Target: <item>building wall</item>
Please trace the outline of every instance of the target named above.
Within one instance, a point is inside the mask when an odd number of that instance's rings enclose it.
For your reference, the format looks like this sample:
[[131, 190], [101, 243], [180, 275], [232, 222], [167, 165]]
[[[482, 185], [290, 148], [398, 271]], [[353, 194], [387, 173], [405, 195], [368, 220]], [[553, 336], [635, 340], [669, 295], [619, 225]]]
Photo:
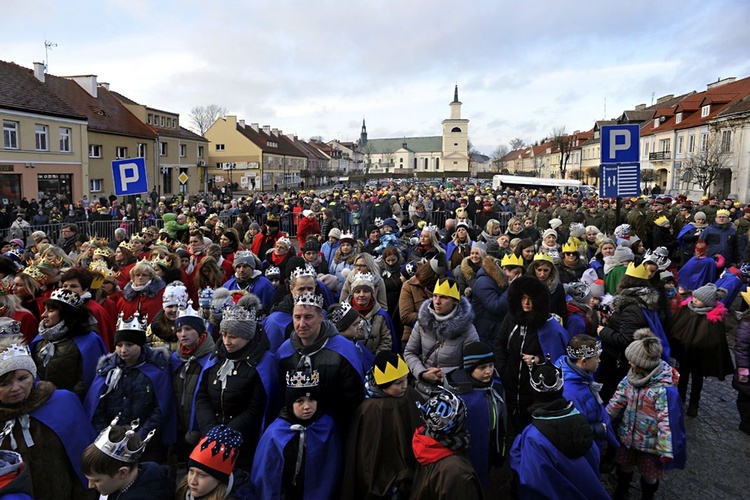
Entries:
[[[140, 138], [89, 131], [88, 136], [88, 146], [85, 154], [88, 158], [89, 164], [89, 180], [94, 182], [88, 184], [95, 188], [100, 188], [90, 192], [95, 196], [108, 196], [114, 193], [114, 182], [112, 170], [112, 160], [138, 157], [139, 144], [142, 144], [145, 151], [146, 168], [147, 172], [149, 189], [153, 189], [157, 170], [155, 143], [152, 139]], [[93, 146], [100, 146], [100, 155], [97, 157], [89, 155]], [[126, 155], [121, 157], [117, 156], [117, 148], [126, 148]], [[160, 180], [157, 176], [156, 180], [157, 190], [160, 184]]]
[[[3, 179], [1, 183], [0, 204], [4, 198], [10, 202], [23, 197], [30, 199], [38, 197], [39, 188], [38, 181], [40, 175], [72, 175], [71, 190], [73, 201], [81, 199], [84, 194], [88, 194], [88, 177], [89, 173], [87, 125], [84, 121], [60, 118], [37, 114], [0, 110], [0, 126], [4, 120], [17, 123], [18, 149], [6, 149], [4, 142], [0, 142], [0, 175], [14, 177]], [[36, 125], [43, 125], [47, 127], [47, 149], [43, 150], [36, 150]], [[60, 132], [62, 128], [70, 129], [70, 152], [60, 151]], [[20, 192], [16, 192], [16, 187], [20, 187]]]
[[[220, 177], [222, 181], [217, 182], [217, 186], [224, 186], [229, 183], [231, 177], [232, 181], [240, 183], [240, 179], [244, 176], [256, 178], [256, 188], [261, 189], [260, 182], [264, 160], [263, 151], [249, 139], [237, 130], [237, 116], [230, 115], [225, 118], [218, 119], [205, 133], [204, 137], [210, 141], [207, 145], [207, 167], [209, 176]], [[218, 167], [218, 163], [234, 163], [236, 168], [232, 171], [224, 170]], [[217, 150], [218, 145], [223, 145], [223, 150]]]

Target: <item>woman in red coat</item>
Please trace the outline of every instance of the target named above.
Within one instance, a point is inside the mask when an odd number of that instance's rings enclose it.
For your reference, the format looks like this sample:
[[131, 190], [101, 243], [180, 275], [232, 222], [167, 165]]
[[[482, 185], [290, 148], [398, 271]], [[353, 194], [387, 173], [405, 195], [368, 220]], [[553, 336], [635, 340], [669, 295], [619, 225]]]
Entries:
[[138, 312], [142, 318], [147, 314], [151, 321], [162, 308], [162, 297], [165, 286], [164, 281], [158, 277], [151, 263], [147, 262], [139, 262], [130, 270], [130, 281], [127, 283], [117, 304], [117, 313], [123, 313], [125, 319], [133, 317], [134, 313]]
[[307, 209], [302, 212], [303, 216], [300, 220], [297, 231], [297, 235], [300, 249], [304, 247], [308, 236], [312, 235], [319, 234], [321, 229], [319, 223], [312, 210]]

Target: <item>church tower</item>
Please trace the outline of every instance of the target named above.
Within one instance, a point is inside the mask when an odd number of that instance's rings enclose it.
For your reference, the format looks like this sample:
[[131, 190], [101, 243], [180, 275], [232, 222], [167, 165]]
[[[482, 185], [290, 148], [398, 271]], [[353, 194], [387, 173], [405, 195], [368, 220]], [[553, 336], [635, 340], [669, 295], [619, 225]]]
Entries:
[[452, 173], [468, 175], [469, 171], [468, 142], [468, 126], [469, 120], [461, 118], [461, 103], [458, 98], [458, 88], [456, 84], [454, 91], [454, 96], [453, 100], [450, 104], [450, 118], [442, 121], [443, 130], [442, 139], [442, 170], [446, 173]]
[[367, 138], [367, 132], [366, 128], [365, 119], [363, 118], [362, 128], [361, 131], [360, 138], [358, 142], [358, 147], [359, 145], [360, 151], [366, 144], [368, 139]]

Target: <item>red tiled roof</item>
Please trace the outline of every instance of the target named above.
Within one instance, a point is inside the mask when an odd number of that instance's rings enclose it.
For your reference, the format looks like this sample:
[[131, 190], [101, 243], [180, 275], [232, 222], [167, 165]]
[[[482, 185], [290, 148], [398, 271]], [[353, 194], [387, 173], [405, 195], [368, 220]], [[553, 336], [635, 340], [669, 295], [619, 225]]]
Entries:
[[[254, 130], [250, 125], [243, 126], [237, 123], [237, 131], [249, 139], [265, 153], [272, 153], [289, 156], [305, 157], [291, 142], [287, 137], [282, 134], [278, 136], [265, 133], [262, 129]], [[267, 146], [269, 141], [277, 143], [278, 147]]]
[[123, 105], [112, 93], [102, 86], [98, 86], [96, 99], [73, 80], [50, 75], [46, 75], [46, 86], [72, 108], [78, 112], [88, 117], [88, 127], [90, 131], [123, 135], [142, 138], [156, 139], [156, 131], [142, 122]]
[[0, 108], [44, 114], [61, 117], [85, 120], [86, 115], [73, 109], [50, 90], [34, 76], [33, 71], [11, 62], [0, 61]]

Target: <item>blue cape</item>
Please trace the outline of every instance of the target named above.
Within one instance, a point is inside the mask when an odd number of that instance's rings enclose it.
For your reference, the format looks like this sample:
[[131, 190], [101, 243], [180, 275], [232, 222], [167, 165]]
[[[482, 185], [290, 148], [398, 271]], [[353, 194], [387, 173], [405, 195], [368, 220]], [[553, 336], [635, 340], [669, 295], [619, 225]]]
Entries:
[[549, 355], [551, 360], [556, 360], [560, 357], [566, 354], [566, 347], [569, 340], [569, 334], [563, 327], [554, 317], [550, 317], [545, 324], [538, 329], [538, 336], [541, 347], [545, 355]]
[[[488, 486], [490, 466], [489, 462], [490, 448], [490, 415], [487, 389], [479, 389], [475, 388], [469, 392], [456, 394], [465, 402], [467, 412], [466, 427], [470, 437], [470, 446], [468, 450], [468, 456], [483, 486]], [[499, 380], [493, 378], [493, 387], [502, 396], [503, 390]], [[505, 449], [504, 435], [500, 435], [501, 442], [501, 449]], [[498, 420], [498, 427], [505, 425], [502, 421]], [[498, 415], [497, 419], [502, 419], [502, 415]]]
[[[72, 337], [77, 346], [82, 358], [82, 375], [86, 391], [88, 391], [96, 374], [96, 367], [98, 360], [108, 352], [100, 336], [92, 331], [87, 334], [81, 335], [76, 335]], [[30, 347], [33, 353], [35, 344], [42, 340], [41, 335], [37, 335], [32, 341]]]
[[694, 290], [709, 283], [714, 282], [716, 278], [716, 261], [710, 257], [699, 258], [691, 257], [678, 272], [678, 285], [687, 290]]
[[[212, 356], [210, 352], [194, 360], [201, 366], [201, 369], [198, 380], [191, 399], [191, 416], [188, 431], [199, 431], [198, 425], [195, 421], [195, 409], [197, 394], [205, 371], [216, 363], [216, 358]], [[169, 362], [170, 370], [173, 377], [187, 361], [182, 359], [174, 351], [170, 357]]]
[[607, 499], [609, 496], [603, 486], [599, 477], [599, 454], [597, 446], [593, 445], [583, 457], [572, 459], [562, 453], [533, 425], [528, 425], [516, 439], [510, 452], [511, 466], [517, 473], [519, 482], [518, 491], [520, 499], [554, 499], [567, 500], [575, 498], [596, 499]]
[[671, 386], [667, 388], [667, 395], [670, 430], [672, 434], [672, 442], [674, 459], [664, 466], [665, 470], [680, 469], [684, 469], [687, 457], [687, 441], [685, 427], [685, 420], [683, 412], [683, 405], [676, 387]]
[[281, 407], [282, 390], [279, 386], [278, 367], [278, 362], [273, 353], [267, 350], [262, 356], [255, 368], [259, 375], [267, 396], [266, 406], [266, 410], [261, 423], [261, 431], [265, 429], [272, 417], [277, 414]]
[[731, 308], [733, 303], [740, 291], [747, 287], [742, 284], [742, 279], [726, 269], [715, 283], [716, 286], [727, 290], [727, 294], [725, 298], [719, 301], [724, 304], [727, 309]]
[[87, 446], [94, 442], [97, 436], [79, 399], [76, 395], [66, 390], [56, 389], [44, 405], [32, 411], [30, 415], [49, 428], [56, 434], [63, 444], [71, 464], [85, 489], [88, 485], [88, 481], [81, 470], [81, 460], [83, 452]]
[[[266, 311], [270, 311], [273, 305], [275, 289], [268, 279], [261, 275], [257, 277], [249, 288], [249, 291], [258, 297], [263, 307]], [[239, 290], [236, 277], [234, 275], [221, 286], [231, 291], [234, 290]]]
[[[166, 368], [162, 369], [149, 362], [145, 362], [135, 367], [150, 379], [162, 416], [162, 423], [160, 427], [162, 441], [166, 446], [177, 441], [177, 429], [176, 410], [170, 369]], [[97, 374], [85, 400], [84, 405], [90, 422], [100, 401], [101, 396], [106, 392], [106, 376]]]
[[[361, 352], [355, 346], [352, 342], [339, 334], [328, 338], [325, 348], [333, 350], [343, 357], [353, 366], [360, 376], [363, 381], [365, 374], [371, 366], [366, 366]], [[291, 342], [288, 338], [277, 351], [276, 356], [278, 360], [293, 356], [296, 352], [292, 346]]]
[[292, 321], [292, 315], [282, 311], [274, 311], [263, 320], [263, 327], [267, 335], [271, 345], [269, 349], [270, 352], [275, 353], [284, 342], [286, 339], [286, 329]]
[[668, 363], [670, 362], [671, 349], [666, 334], [656, 311], [645, 309], [647, 308], [641, 308], [645, 318], [647, 321], [651, 330], [660, 340], [663, 350], [661, 358]]
[[383, 316], [389, 329], [391, 333], [392, 343], [392, 352], [397, 353], [397, 354], [401, 352], [401, 339], [396, 333], [392, 320], [386, 309], [381, 307], [377, 314]]
[[[338, 434], [331, 417], [324, 414], [321, 418], [306, 428], [305, 483], [305, 499], [313, 500], [335, 498], [339, 483], [342, 468], [341, 445]], [[250, 478], [257, 498], [280, 498], [284, 463], [284, 448], [298, 432], [290, 429], [290, 422], [278, 417], [271, 424], [259, 440]]]

